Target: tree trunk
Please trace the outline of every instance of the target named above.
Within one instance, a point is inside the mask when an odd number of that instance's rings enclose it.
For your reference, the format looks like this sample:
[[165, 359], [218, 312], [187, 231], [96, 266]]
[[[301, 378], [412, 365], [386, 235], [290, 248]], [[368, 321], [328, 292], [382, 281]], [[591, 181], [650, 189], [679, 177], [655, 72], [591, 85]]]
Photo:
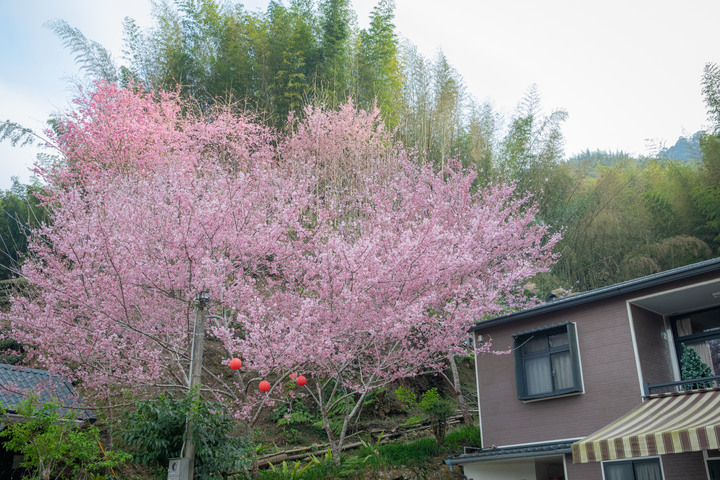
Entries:
[[445, 442], [445, 437], [447, 429], [447, 419], [438, 419], [433, 422], [432, 427], [434, 437], [435, 435], [436, 442], [439, 446], [443, 446]]
[[324, 406], [321, 410], [324, 428], [328, 437], [329, 442], [334, 464], [340, 466], [341, 455], [349, 423], [358, 413], [363, 403], [367, 393], [367, 391], [363, 392], [353, 408], [344, 418], [342, 427], [338, 440], [335, 439], [330, 424], [327, 410]]
[[453, 388], [457, 403], [463, 417], [463, 420], [466, 425], [472, 425], [473, 423], [472, 417], [470, 413], [469, 408], [462, 392], [457, 364], [454, 355], [450, 355], [449, 359], [450, 363], [453, 380]]
[[340, 464], [341, 456], [341, 450], [342, 446], [341, 442], [336, 440], [329, 421], [328, 412], [324, 406], [321, 409], [322, 420], [323, 422], [323, 426], [326, 432], [327, 437], [333, 459], [333, 463], [337, 466], [341, 465]]
[[[205, 300], [203, 298], [196, 300], [196, 311], [191, 354], [190, 377], [189, 391], [199, 400], [201, 399], [200, 395], [202, 367], [204, 348], [204, 341], [206, 326]], [[193, 430], [193, 423], [191, 419], [191, 412], [189, 411], [186, 418], [186, 422], [184, 450], [182, 456], [189, 459], [188, 474], [190, 478], [194, 478], [194, 464], [196, 451]]]
[[42, 480], [50, 480], [51, 476], [51, 472], [50, 468], [47, 468], [45, 464], [41, 458], [39, 456], [38, 461], [39, 459], [38, 469], [39, 479]]

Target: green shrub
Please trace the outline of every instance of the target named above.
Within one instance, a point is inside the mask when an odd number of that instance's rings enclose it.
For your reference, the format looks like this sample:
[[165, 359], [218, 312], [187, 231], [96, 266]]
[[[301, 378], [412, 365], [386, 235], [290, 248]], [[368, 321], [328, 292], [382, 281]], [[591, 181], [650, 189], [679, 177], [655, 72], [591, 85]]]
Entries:
[[450, 450], [455, 453], [461, 453], [464, 446], [475, 447], [482, 447], [480, 429], [475, 426], [465, 425], [448, 433], [445, 438], [445, 443]]
[[189, 414], [192, 421], [196, 448], [194, 478], [203, 479], [224, 478], [228, 475], [244, 470], [249, 464], [252, 456], [251, 449], [243, 438], [233, 435], [237, 424], [228, 414], [223, 406], [199, 400], [192, 394], [178, 400], [163, 394], [156, 399], [136, 402], [135, 409], [125, 414], [120, 434], [121, 438], [132, 451], [136, 462], [156, 469], [156, 477], [161, 478], [166, 477], [169, 459], [181, 456], [186, 420]]
[[447, 420], [455, 411], [455, 405], [453, 401], [441, 398], [437, 388], [432, 388], [422, 393], [418, 402], [416, 395], [411, 390], [400, 387], [395, 392], [399, 400], [410, 413], [421, 414], [412, 416], [407, 420], [410, 422], [420, 419], [426, 419], [430, 421], [432, 426], [432, 430], [438, 445], [443, 445], [447, 426]]
[[104, 471], [130, 459], [130, 455], [124, 452], [107, 450], [103, 452], [99, 442], [99, 430], [91, 425], [81, 426], [71, 413], [65, 414], [60, 413], [60, 405], [56, 400], [40, 403], [37, 396], [32, 396], [25, 399], [16, 413], [24, 418], [20, 421], [8, 421], [5, 417], [7, 413], [4, 408], [0, 406], [0, 419], [6, 426], [0, 433], [0, 438], [7, 438], [3, 444], [7, 450], [22, 454], [24, 458], [21, 464], [30, 474], [23, 479], [51, 478], [56, 479], [105, 479]]
[[[271, 465], [268, 469], [262, 470], [252, 480], [318, 480], [333, 479], [342, 477], [342, 473], [339, 467], [335, 466], [329, 453], [320, 458], [313, 456], [308, 460], [298, 461], [291, 463], [285, 461], [276, 465]], [[247, 476], [245, 480], [250, 480]]]

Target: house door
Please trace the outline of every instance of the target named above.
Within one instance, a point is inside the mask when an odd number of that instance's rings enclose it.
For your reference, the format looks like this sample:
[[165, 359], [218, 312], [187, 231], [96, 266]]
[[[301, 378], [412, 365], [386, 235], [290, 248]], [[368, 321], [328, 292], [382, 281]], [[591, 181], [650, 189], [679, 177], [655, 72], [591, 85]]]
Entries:
[[707, 460], [709, 475], [710, 480], [720, 480], [720, 460]]

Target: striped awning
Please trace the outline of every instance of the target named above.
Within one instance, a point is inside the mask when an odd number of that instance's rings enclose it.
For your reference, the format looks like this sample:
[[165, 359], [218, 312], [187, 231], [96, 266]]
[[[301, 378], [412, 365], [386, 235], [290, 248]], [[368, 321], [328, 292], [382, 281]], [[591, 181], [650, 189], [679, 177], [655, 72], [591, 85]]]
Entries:
[[708, 389], [704, 390], [653, 396], [632, 411], [607, 426], [572, 445], [574, 463], [584, 463], [627, 458], [716, 449], [720, 448], [720, 389]]

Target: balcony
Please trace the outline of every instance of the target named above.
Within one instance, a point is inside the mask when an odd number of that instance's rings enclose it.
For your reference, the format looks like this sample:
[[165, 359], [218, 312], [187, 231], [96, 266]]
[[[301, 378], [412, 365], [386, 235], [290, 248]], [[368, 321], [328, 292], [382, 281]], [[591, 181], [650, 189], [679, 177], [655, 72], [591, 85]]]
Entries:
[[693, 390], [712, 389], [720, 389], [720, 376], [713, 376], [696, 379], [684, 380], [675, 382], [656, 384], [644, 383], [644, 396], [647, 397], [652, 395], [669, 394]]

